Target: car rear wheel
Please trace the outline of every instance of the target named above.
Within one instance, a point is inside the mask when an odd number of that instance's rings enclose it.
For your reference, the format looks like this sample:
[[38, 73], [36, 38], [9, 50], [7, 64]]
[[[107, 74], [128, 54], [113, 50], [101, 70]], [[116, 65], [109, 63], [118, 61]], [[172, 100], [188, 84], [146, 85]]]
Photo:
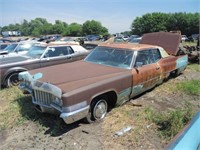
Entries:
[[105, 118], [106, 115], [108, 111], [108, 105], [107, 101], [105, 97], [100, 97], [98, 98], [92, 102], [91, 107], [90, 105], [90, 110], [87, 117], [86, 116], [86, 121], [89, 123], [91, 123], [95, 121], [99, 122], [100, 121], [104, 118]]
[[5, 86], [6, 84], [6, 87], [11, 87], [19, 85], [19, 81], [18, 76], [19, 73], [18, 72], [10, 74], [7, 78], [6, 82]]

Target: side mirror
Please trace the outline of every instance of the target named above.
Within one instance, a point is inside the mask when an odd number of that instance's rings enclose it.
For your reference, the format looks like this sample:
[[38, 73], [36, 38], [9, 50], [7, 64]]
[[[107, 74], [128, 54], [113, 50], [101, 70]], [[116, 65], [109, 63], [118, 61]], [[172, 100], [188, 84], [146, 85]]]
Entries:
[[8, 51], [0, 51], [0, 55], [3, 55], [8, 54]]
[[143, 66], [143, 62], [136, 62], [136, 65], [134, 66], [138, 67], [142, 67]]
[[33, 75], [33, 79], [36, 80], [40, 79], [41, 77], [42, 79], [43, 74], [41, 73], [37, 73]]
[[47, 53], [45, 53], [44, 58], [48, 58], [49, 56], [49, 54]]

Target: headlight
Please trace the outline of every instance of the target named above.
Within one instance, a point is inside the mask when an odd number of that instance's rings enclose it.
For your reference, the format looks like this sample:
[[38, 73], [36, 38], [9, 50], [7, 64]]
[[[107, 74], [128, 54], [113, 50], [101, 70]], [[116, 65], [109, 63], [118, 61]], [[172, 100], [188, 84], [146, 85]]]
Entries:
[[30, 87], [31, 83], [30, 81], [26, 80], [24, 81], [26, 86]]
[[57, 97], [56, 96], [54, 103], [60, 106], [62, 106], [62, 100]]

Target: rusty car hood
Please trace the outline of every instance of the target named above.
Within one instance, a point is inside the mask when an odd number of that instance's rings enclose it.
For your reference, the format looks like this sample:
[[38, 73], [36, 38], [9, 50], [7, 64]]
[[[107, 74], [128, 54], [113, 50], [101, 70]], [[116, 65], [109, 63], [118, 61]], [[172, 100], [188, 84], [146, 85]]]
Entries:
[[127, 69], [124, 69], [96, 64], [89, 62], [88, 62], [81, 60], [82, 61], [78, 61], [70, 63], [52, 66], [50, 67], [46, 67], [41, 69], [31, 70], [30, 72], [32, 75], [38, 73], [42, 73], [42, 78], [39, 79], [39, 81], [46, 82], [55, 85], [60, 88], [63, 92], [68, 92], [78, 88], [104, 80], [116, 77], [123, 76], [129, 74], [131, 75], [131, 70]]
[[152, 33], [144, 34], [141, 41], [140, 40], [140, 44], [147, 44], [160, 46], [164, 48], [166, 50], [168, 54], [173, 55], [177, 55], [179, 49], [179, 45], [181, 41], [181, 36], [180, 34], [165, 32], [154, 32], [156, 33]]

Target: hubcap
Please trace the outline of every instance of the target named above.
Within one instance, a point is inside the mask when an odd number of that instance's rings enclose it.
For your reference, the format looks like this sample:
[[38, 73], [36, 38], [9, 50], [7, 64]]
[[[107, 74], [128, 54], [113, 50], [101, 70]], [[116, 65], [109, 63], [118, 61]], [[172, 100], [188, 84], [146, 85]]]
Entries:
[[8, 81], [8, 85], [11, 86], [17, 86], [19, 84], [18, 75], [16, 72], [15, 74], [13, 74], [9, 77]]
[[107, 102], [105, 100], [101, 100], [97, 102], [95, 106], [93, 111], [94, 113], [93, 112], [95, 120], [99, 120], [104, 118], [107, 112]]

